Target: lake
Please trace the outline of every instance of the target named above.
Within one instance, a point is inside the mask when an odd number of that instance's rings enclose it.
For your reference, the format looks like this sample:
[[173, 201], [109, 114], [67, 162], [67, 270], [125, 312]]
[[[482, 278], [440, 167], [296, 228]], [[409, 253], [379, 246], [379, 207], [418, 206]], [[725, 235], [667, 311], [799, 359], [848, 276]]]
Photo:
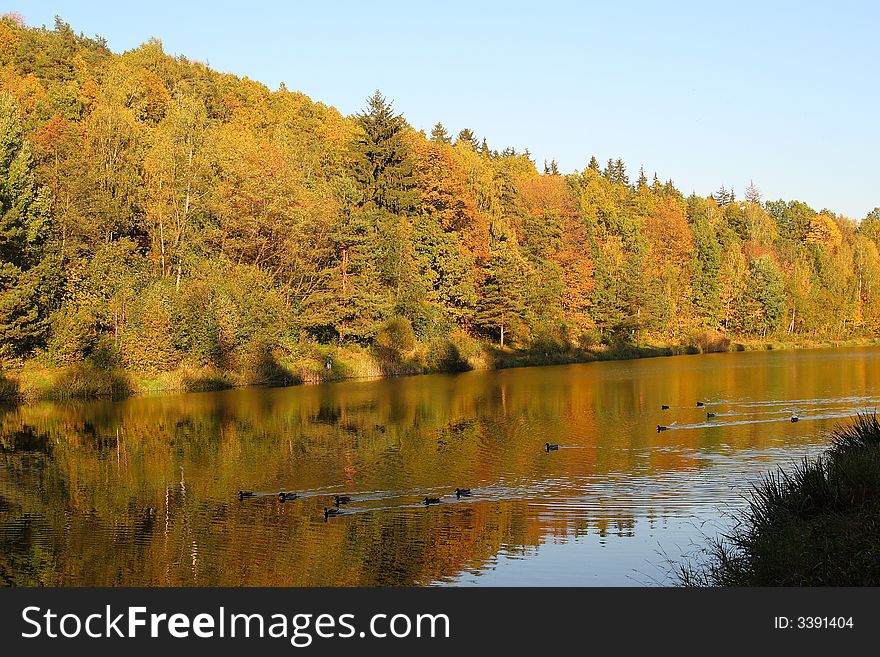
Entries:
[[[847, 417], [880, 403], [880, 349], [856, 349], [710, 354], [266, 389], [247, 389], [77, 403], [39, 403], [6, 410], [0, 416], [0, 582], [6, 585], [186, 586], [555, 585], [651, 585], [669, 583], [667, 564], [727, 527], [752, 483], [776, 465], [787, 466], [827, 446], [827, 431]], [[352, 497], [338, 516], [324, 518], [335, 494]], [[471, 488], [471, 496], [456, 498], [456, 488]], [[295, 493], [297, 498], [280, 502], [280, 491]], [[424, 497], [440, 498], [440, 504], [423, 505]], [[239, 490], [257, 493], [239, 500]], [[546, 442], [561, 445], [547, 453]]]

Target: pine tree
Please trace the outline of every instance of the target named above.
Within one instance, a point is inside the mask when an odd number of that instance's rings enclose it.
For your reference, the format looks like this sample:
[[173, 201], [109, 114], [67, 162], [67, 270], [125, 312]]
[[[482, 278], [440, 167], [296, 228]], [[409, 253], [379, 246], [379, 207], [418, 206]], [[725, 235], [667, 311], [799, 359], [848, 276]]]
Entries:
[[473, 151], [477, 152], [480, 146], [480, 144], [475, 135], [470, 129], [466, 128], [460, 131], [457, 139], [457, 143], [460, 142], [469, 146]]
[[637, 190], [641, 190], [647, 187], [647, 178], [644, 171], [644, 167], [640, 167], [639, 177], [637, 181]]
[[49, 313], [61, 284], [61, 273], [56, 271], [44, 250], [50, 227], [51, 200], [47, 189], [37, 184], [29, 143], [24, 137], [18, 105], [10, 95], [0, 95], [0, 358], [25, 356], [46, 341], [49, 329]]
[[437, 122], [431, 132], [431, 141], [440, 144], [451, 144], [452, 140], [445, 127], [439, 122]]
[[474, 319], [476, 325], [497, 335], [499, 339], [500, 347], [503, 348], [514, 326], [522, 324], [522, 317], [525, 306], [525, 285], [520, 265], [510, 252], [505, 248], [491, 258], [488, 269], [488, 276], [482, 288], [483, 293], [478, 303]]
[[394, 213], [406, 213], [414, 210], [418, 192], [414, 189], [413, 169], [403, 137], [408, 125], [402, 115], [396, 114], [391, 103], [378, 90], [368, 100], [366, 110], [355, 116], [362, 133], [354, 143], [354, 176], [362, 191], [360, 207], [381, 209]]
[[480, 153], [484, 158], [490, 158], [492, 154], [488, 145], [486, 138], [483, 138], [481, 146]]
[[759, 189], [755, 186], [754, 182], [750, 180], [749, 184], [746, 188], [745, 193], [745, 200], [750, 203], [759, 204], [761, 203], [761, 194]]
[[616, 182], [616, 170], [614, 160], [610, 157], [607, 162], [606, 166], [601, 172], [603, 176], [611, 182]]
[[600, 166], [598, 161], [596, 157], [592, 155], [588, 165], [588, 168], [594, 171], [599, 172], [600, 170]]
[[622, 159], [617, 159], [614, 164], [615, 178], [615, 182], [625, 185], [629, 185], [629, 179], [626, 170], [625, 165]]

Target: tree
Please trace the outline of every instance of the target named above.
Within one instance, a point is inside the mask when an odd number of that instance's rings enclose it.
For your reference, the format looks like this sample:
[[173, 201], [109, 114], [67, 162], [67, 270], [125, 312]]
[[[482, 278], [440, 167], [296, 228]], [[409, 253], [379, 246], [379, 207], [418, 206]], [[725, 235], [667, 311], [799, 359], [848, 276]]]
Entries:
[[437, 122], [431, 132], [431, 141], [440, 144], [444, 144], [448, 145], [452, 143], [452, 140], [445, 127], [439, 122]]
[[475, 134], [469, 128], [465, 128], [458, 133], [457, 143], [462, 143], [469, 147], [475, 152], [479, 149], [480, 145]]
[[721, 269], [722, 251], [713, 225], [708, 219], [702, 217], [695, 220], [692, 225], [694, 241], [692, 297], [699, 324], [706, 329], [712, 329], [718, 326], [720, 322], [721, 299], [719, 274]]
[[184, 260], [188, 254], [189, 234], [194, 216], [205, 209], [205, 199], [209, 192], [212, 176], [210, 147], [211, 141], [207, 138], [208, 116], [201, 100], [180, 91], [174, 108], [157, 128], [152, 150], [145, 159], [149, 194], [148, 207], [153, 220], [152, 230], [153, 242], [158, 248], [158, 257], [163, 275], [174, 273], [176, 290], [180, 287]]
[[747, 203], [757, 204], [761, 204], [761, 192], [754, 183], [754, 182], [750, 180], [749, 184], [746, 188], [744, 196]]
[[785, 304], [784, 282], [782, 275], [770, 257], [764, 254], [749, 264], [749, 276], [745, 291], [744, 306], [743, 329], [756, 335], [766, 336], [777, 328], [784, 314]]
[[792, 240], [802, 240], [808, 231], [810, 223], [816, 212], [805, 203], [798, 201], [786, 201], [781, 200], [766, 202], [766, 209], [777, 225], [779, 233], [782, 237]]
[[396, 114], [391, 103], [378, 90], [367, 101], [367, 108], [356, 116], [356, 121], [362, 132], [357, 136], [353, 147], [355, 179], [361, 189], [362, 195], [358, 205], [368, 210], [377, 209], [393, 213], [407, 213], [414, 209], [418, 193], [413, 189], [412, 167], [404, 137], [408, 125], [402, 115]]
[[482, 287], [482, 295], [478, 302], [475, 323], [478, 327], [498, 335], [500, 346], [503, 350], [507, 338], [522, 322], [524, 307], [524, 278], [520, 263], [516, 259], [507, 249], [501, 249], [493, 255], [488, 267], [487, 278]]
[[49, 316], [59, 288], [60, 276], [45, 250], [51, 227], [51, 200], [48, 189], [38, 184], [35, 177], [30, 145], [24, 136], [18, 105], [10, 96], [3, 93], [0, 97], [0, 358], [22, 357], [46, 342], [49, 329]]

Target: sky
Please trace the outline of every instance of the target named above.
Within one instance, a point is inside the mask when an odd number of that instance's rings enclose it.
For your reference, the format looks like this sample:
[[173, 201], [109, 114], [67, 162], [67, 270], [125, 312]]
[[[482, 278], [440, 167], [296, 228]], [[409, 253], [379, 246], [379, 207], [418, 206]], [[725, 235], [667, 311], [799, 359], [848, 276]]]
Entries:
[[622, 157], [633, 180], [641, 167], [664, 180], [671, 178], [684, 193], [709, 194], [723, 185], [741, 195], [751, 179], [767, 200], [796, 198], [858, 219], [880, 204], [880, 65], [880, 2], [720, 2], [630, 1], [534, 2], [394, 2], [337, 0], [333, 2], [192, 2], [153, 0], [124, 7], [122, 2], [7, 0], [5, 11], [18, 11], [29, 25], [53, 25], [55, 14], [86, 35], [104, 37], [115, 53], [131, 49], [153, 36], [162, 41], [166, 52], [205, 62], [218, 70], [249, 77], [276, 89], [281, 82], [349, 115], [359, 110], [378, 87], [415, 128], [427, 131], [439, 120], [454, 134], [467, 126], [494, 148], [528, 149], [539, 166], [555, 158], [563, 172], [583, 169], [594, 154], [601, 162]]

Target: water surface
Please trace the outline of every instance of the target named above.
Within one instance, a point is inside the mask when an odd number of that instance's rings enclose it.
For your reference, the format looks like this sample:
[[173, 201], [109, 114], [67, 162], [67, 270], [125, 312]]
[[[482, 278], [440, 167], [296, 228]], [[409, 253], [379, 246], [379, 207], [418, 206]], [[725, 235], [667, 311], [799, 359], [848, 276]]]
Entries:
[[[880, 400], [880, 349], [856, 349], [699, 355], [270, 389], [250, 389], [96, 402], [23, 406], [0, 414], [0, 582], [9, 585], [528, 585], [636, 585], [668, 582], [665, 564], [724, 528], [751, 483], [775, 465], [788, 465], [826, 446], [825, 432], [856, 411], [874, 408]], [[324, 519], [334, 493], [353, 497], [340, 516]], [[298, 499], [280, 503], [278, 491], [297, 492]], [[455, 498], [455, 487], [472, 489], [471, 497]], [[266, 493], [239, 501], [238, 490]], [[425, 496], [442, 498], [440, 504], [424, 507]], [[545, 452], [545, 442], [561, 444], [559, 451]]]

